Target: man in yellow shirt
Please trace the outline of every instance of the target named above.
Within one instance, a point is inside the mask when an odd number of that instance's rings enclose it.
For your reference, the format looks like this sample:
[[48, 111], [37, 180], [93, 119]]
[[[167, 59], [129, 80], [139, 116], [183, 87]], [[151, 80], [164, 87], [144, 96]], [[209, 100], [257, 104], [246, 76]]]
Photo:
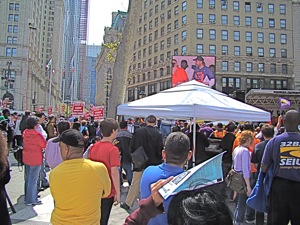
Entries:
[[65, 225], [72, 224], [72, 225], [81, 224], [98, 225], [101, 217], [101, 198], [106, 197], [109, 195], [111, 188], [111, 184], [107, 169], [103, 163], [95, 162], [82, 158], [84, 147], [84, 137], [80, 132], [74, 129], [70, 129], [63, 132], [60, 136], [53, 140], [54, 143], [58, 141], [62, 157], [64, 161], [50, 172], [50, 190], [54, 200], [54, 209], [51, 216], [51, 223], [54, 225]]

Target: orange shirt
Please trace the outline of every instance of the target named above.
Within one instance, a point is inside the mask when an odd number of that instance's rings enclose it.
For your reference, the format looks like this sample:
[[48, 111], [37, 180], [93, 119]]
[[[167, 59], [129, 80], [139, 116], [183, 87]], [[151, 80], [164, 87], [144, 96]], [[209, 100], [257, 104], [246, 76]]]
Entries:
[[225, 136], [226, 132], [225, 130], [220, 131], [216, 130], [215, 132], [214, 130], [213, 136], [216, 138], [223, 138]]
[[[260, 143], [260, 140], [254, 137], [254, 139], [252, 144], [248, 149], [251, 153], [251, 157], [254, 151], [254, 148], [256, 144]], [[233, 145], [232, 154], [234, 150], [238, 145], [239, 147], [240, 134], [238, 134], [237, 133], [236, 138]], [[251, 173], [257, 172], [257, 169], [256, 169], [254, 164], [252, 162], [251, 165]], [[254, 136], [254, 133], [253, 134]]]
[[175, 86], [181, 83], [187, 82], [188, 81], [188, 77], [186, 71], [182, 68], [178, 67], [172, 75], [172, 86]]

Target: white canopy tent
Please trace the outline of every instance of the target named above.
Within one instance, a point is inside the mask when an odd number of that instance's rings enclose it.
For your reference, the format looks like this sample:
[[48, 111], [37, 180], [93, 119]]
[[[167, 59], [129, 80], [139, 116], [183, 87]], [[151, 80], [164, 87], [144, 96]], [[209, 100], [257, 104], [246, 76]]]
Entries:
[[[197, 119], [212, 121], [216, 120], [237, 121], [271, 121], [270, 113], [260, 109], [236, 100], [203, 84], [193, 80], [163, 91], [154, 95], [131, 102], [119, 105], [117, 108], [117, 114], [121, 115], [138, 116], [145, 117], [151, 114], [161, 118], [174, 118], [179, 119], [188, 118], [192, 118], [195, 125]], [[193, 126], [193, 144], [195, 150], [196, 138], [196, 126]], [[193, 157], [193, 162], [195, 162], [195, 151]]]
[[260, 109], [236, 100], [203, 84], [193, 80], [182, 84], [176, 87], [165, 90], [154, 95], [131, 102], [119, 105], [117, 108], [117, 115], [123, 115], [138, 116], [145, 117], [152, 114], [158, 117], [167, 118], [194, 118], [211, 121], [216, 120], [231, 121], [229, 120], [240, 121], [270, 121], [270, 113]]

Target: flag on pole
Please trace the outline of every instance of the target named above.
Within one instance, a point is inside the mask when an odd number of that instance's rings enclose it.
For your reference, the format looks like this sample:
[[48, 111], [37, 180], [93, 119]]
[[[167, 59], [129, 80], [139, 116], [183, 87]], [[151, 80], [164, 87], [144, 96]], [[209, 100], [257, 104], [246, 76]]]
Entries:
[[50, 70], [49, 69], [52, 64], [52, 58], [51, 58], [46, 66], [46, 70]]
[[278, 103], [280, 110], [286, 109], [290, 108], [291, 104], [291, 103], [288, 99], [282, 98], [281, 97], [278, 99]]

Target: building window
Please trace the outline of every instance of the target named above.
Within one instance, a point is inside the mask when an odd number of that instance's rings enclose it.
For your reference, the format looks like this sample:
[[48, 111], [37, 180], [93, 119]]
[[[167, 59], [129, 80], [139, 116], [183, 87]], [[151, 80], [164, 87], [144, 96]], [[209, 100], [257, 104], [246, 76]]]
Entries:
[[151, 55], [152, 53], [152, 46], [149, 46], [148, 50], [148, 54]]
[[269, 43], [275, 43], [275, 33], [270, 33], [269, 36]]
[[179, 7], [177, 6], [175, 7], [174, 8], [174, 14], [175, 16], [178, 15], [179, 11]]
[[262, 17], [258, 17], [257, 20], [257, 27], [263, 27], [263, 18]]
[[164, 41], [163, 39], [160, 43], [160, 50], [164, 50]]
[[13, 21], [13, 14], [9, 14], [8, 19], [8, 21]]
[[222, 45], [222, 55], [228, 55], [228, 46], [226, 45]]
[[[171, 31], [171, 24], [170, 22], [167, 26], [167, 32], [170, 33]], [[161, 34], [161, 36], [162, 36], [162, 35]]]
[[269, 26], [270, 28], [274, 28], [275, 26], [275, 19], [271, 18], [269, 20]]
[[251, 12], [251, 3], [249, 2], [245, 2], [245, 12]]
[[9, 36], [7, 38], [7, 44], [12, 44], [12, 38], [13, 37]]
[[228, 61], [222, 61], [222, 71], [228, 71]]
[[211, 8], [215, 8], [215, 0], [209, 0], [209, 7]]
[[234, 15], [233, 20], [234, 25], [240, 25], [240, 17], [239, 16], [235, 16]]
[[260, 32], [258, 32], [257, 35], [257, 42], [262, 43], [264, 42], [264, 33]]
[[246, 34], [246, 41], [248, 42], [252, 42], [252, 32], [247, 31], [245, 34]]
[[238, 31], [234, 31], [234, 41], [240, 41], [240, 32]]
[[286, 5], [284, 4], [280, 4], [280, 14], [286, 14]]
[[271, 89], [286, 90], [287, 88], [287, 81], [285, 80], [271, 80], [270, 83], [270, 87]]
[[160, 17], [161, 17], [161, 23], [164, 23], [165, 19], [164, 14], [163, 12]]
[[226, 30], [222, 30], [222, 40], [228, 40], [228, 31]]
[[152, 30], [152, 21], [150, 21], [149, 24], [149, 30]]
[[281, 49], [281, 58], [287, 58], [287, 49]]
[[197, 29], [197, 38], [199, 39], [203, 39], [203, 29]]
[[197, 13], [197, 23], [203, 23], [203, 14], [201, 13]]
[[148, 85], [148, 96], [152, 95], [157, 93], [157, 84], [150, 84], [152, 85]]
[[236, 72], [240, 72], [241, 70], [241, 63], [239, 62], [234, 62], [234, 71]]
[[12, 25], [8, 25], [8, 33], [12, 33], [13, 31], [13, 26]]
[[187, 49], [186, 45], [184, 45], [183, 47], [182, 45], [181, 53], [182, 55], [186, 55]]
[[197, 0], [197, 8], [203, 8], [203, 0]]
[[274, 4], [268, 4], [268, 12], [273, 14], [274, 12]]
[[209, 45], [209, 54], [216, 54], [216, 45]]
[[276, 49], [274, 48], [270, 48], [269, 51], [269, 57], [271, 58], [275, 58], [276, 56]]
[[187, 36], [186, 30], [184, 31], [182, 31], [182, 39], [183, 41], [186, 40], [186, 34]]
[[164, 69], [162, 68], [160, 68], [160, 76], [163, 77], [164, 75]]
[[222, 25], [227, 25], [228, 23], [228, 16], [226, 15], [222, 15], [221, 18], [222, 22], [221, 20]]
[[264, 63], [258, 63], [258, 71], [261, 73], [265, 72], [264, 71]]
[[264, 83], [263, 79], [252, 78], [252, 79], [249, 78], [247, 79], [246, 80], [247, 91], [251, 90], [252, 89], [258, 89], [263, 88], [263, 83]]
[[167, 15], [167, 19], [171, 19], [171, 10], [168, 10]]
[[150, 59], [152, 58], [148, 59], [148, 65], [149, 67], [152, 66], [152, 59]]
[[272, 74], [276, 74], [276, 64], [272, 63], [270, 65], [270, 73]]
[[155, 14], [159, 13], [158, 12], [158, 5], [156, 5], [155, 8]]
[[286, 44], [287, 42], [287, 35], [285, 34], [281, 34], [281, 44]]
[[16, 48], [6, 48], [6, 56], [11, 57], [15, 57], [16, 55]]
[[238, 11], [239, 11], [239, 2], [238, 1], [234, 1], [233, 4], [233, 10]]
[[257, 3], [256, 6], [257, 10], [255, 11], [259, 12], [263, 12], [263, 7], [262, 3]]
[[287, 64], [282, 64], [282, 74], [288, 74], [288, 68]]
[[171, 45], [171, 37], [167, 38], [167, 47], [169, 48]]
[[234, 54], [235, 56], [239, 56], [240, 54], [240, 46], [234, 46]]
[[286, 27], [286, 19], [281, 19], [280, 22], [280, 28], [285, 29]]
[[251, 26], [252, 24], [252, 18], [250, 17], [245, 17], [245, 26]]
[[178, 54], [178, 49], [176, 49], [178, 48], [174, 49], [174, 55], [178, 55], [179, 53]]
[[258, 57], [264, 57], [264, 48], [259, 47], [258, 50]]
[[252, 63], [251, 62], [247, 62], [246, 65], [246, 72], [252, 72]]
[[178, 34], [177, 34], [175, 35], [174, 36], [174, 44], [178, 44]]
[[11, 51], [12, 53], [11, 48], [6, 48], [6, 56], [12, 57], [11, 56]]
[[14, 3], [9, 3], [9, 10], [14, 10]]
[[221, 0], [221, 8], [222, 10], [226, 10], [227, 8], [227, 0]]
[[186, 16], [183, 16], [182, 19], [182, 26], [185, 25], [186, 25], [187, 21]]
[[152, 42], [153, 38], [151, 37], [153, 36], [151, 32], [149, 35], [149, 43]]
[[144, 34], [147, 30], [147, 24], [145, 24], [144, 27]]
[[167, 60], [170, 60], [171, 58], [171, 51], [168, 51], [167, 54]]
[[246, 56], [252, 56], [252, 47], [246, 47]]
[[19, 26], [15, 25], [13, 27], [13, 33], [18, 33], [18, 27]]
[[216, 38], [216, 30], [214, 29], [210, 29], [209, 32], [209, 39], [211, 40], [215, 40]]
[[147, 19], [147, 12], [145, 12], [144, 15], [144, 21], [148, 20]]
[[223, 77], [222, 80], [222, 92], [228, 94], [232, 94], [235, 90], [240, 89], [241, 85], [240, 87], [240, 78], [227, 77]]
[[187, 5], [187, 4], [185, 0], [182, 4], [182, 11], [186, 11]]
[[178, 29], [179, 24], [177, 19], [175, 22], [174, 20], [174, 28], [175, 30]]
[[216, 18], [215, 14], [209, 14], [209, 22], [213, 24], [216, 23]]
[[203, 54], [203, 44], [197, 44], [197, 54]]

